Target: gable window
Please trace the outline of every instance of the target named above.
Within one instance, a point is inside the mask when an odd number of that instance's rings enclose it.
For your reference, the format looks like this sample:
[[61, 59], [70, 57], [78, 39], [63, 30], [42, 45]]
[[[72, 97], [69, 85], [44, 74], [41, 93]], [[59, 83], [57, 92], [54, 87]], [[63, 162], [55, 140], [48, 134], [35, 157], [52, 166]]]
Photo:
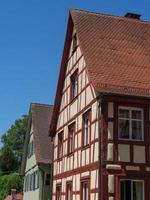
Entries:
[[118, 120], [119, 128], [119, 137], [120, 139], [133, 140], [143, 140], [143, 109], [138, 108], [126, 107], [119, 107], [119, 111], [118, 116], [119, 116]]
[[72, 183], [67, 183], [67, 189], [66, 187], [67, 191], [67, 194], [66, 192], [67, 198], [65, 199], [69, 200], [72, 200], [73, 199], [72, 190]]
[[61, 186], [59, 185], [60, 186], [56, 186], [56, 200], [61, 200]]
[[88, 145], [90, 141], [90, 137], [91, 125], [91, 111], [86, 112], [83, 116], [83, 143], [82, 141], [83, 146], [87, 146]]
[[28, 158], [30, 158], [33, 154], [33, 141], [31, 141], [28, 145]]
[[74, 149], [74, 142], [75, 128], [75, 123], [71, 124], [68, 128], [68, 153], [72, 153]]
[[58, 159], [62, 157], [63, 153], [63, 132], [60, 132], [58, 135]]
[[133, 180], [121, 180], [120, 185], [120, 200], [144, 200], [144, 183], [143, 181]]
[[90, 199], [89, 196], [89, 182], [87, 181], [83, 181], [81, 187], [81, 200], [89, 200]]
[[70, 80], [71, 83], [70, 88], [70, 98], [71, 102], [76, 96], [77, 98], [78, 88], [78, 70], [77, 70], [71, 75]]
[[77, 34], [75, 33], [73, 34], [72, 43], [72, 53], [73, 55], [76, 50], [77, 48]]

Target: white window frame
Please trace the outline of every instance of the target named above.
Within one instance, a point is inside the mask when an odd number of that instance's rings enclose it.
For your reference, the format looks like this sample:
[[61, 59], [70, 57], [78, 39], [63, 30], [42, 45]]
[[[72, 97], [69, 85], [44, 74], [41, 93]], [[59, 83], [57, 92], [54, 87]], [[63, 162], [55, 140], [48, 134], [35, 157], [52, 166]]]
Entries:
[[[135, 141], [144, 141], [144, 112], [143, 108], [135, 107], [129, 107], [123, 106], [119, 106], [118, 109], [118, 136], [120, 140]], [[125, 139], [127, 138], [122, 138], [120, 137], [119, 126], [119, 121], [120, 119], [127, 120], [129, 120], [129, 138]], [[132, 139], [132, 120], [137, 121], [141, 121], [142, 129], [142, 133], [141, 131], [142, 137], [142, 139]], [[121, 109], [128, 110], [129, 112], [129, 118], [123, 118], [119, 117], [119, 110]], [[131, 116], [132, 111], [141, 111], [141, 120], [135, 119], [134, 120]]]
[[[145, 200], [145, 181], [144, 180], [132, 179], [122, 179], [120, 180], [120, 184], [121, 186], [121, 182], [126, 181], [131, 181], [131, 200], [133, 200], [133, 182], [142, 182], [143, 188], [143, 200]], [[121, 190], [120, 191], [121, 193]]]

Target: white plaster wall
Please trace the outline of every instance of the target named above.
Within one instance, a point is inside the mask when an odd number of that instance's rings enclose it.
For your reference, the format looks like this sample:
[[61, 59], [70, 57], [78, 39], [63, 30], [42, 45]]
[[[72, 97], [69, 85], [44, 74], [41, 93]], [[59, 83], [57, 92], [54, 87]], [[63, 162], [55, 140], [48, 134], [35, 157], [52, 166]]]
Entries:
[[98, 193], [91, 193], [90, 196], [90, 200], [98, 200]]
[[[64, 123], [69, 122], [63, 129], [61, 128], [64, 132], [64, 140], [67, 140], [68, 134], [68, 125], [74, 121], [76, 122], [76, 130], [79, 133], [75, 137], [75, 148], [81, 148], [82, 136], [82, 115], [91, 107], [91, 111], [92, 121], [97, 119], [98, 114], [97, 109], [97, 102], [87, 108], [86, 106], [92, 102], [93, 98], [91, 88], [94, 88], [88, 86], [88, 88], [81, 93], [75, 101], [68, 105], [59, 117], [57, 125], [57, 129], [59, 129], [58, 133], [60, 132], [60, 128]], [[80, 149], [71, 156], [68, 156], [62, 159], [62, 161], [56, 162], [54, 164], [54, 175], [81, 167], [82, 166], [88, 165], [92, 162], [98, 161], [98, 142], [92, 144], [93, 151], [90, 152], [90, 148], [84, 149]], [[81, 73], [78, 78], [78, 94], [89, 82], [89, 81], [85, 71], [82, 70], [85, 68], [85, 61], [83, 57], [79, 60], [76, 66], [73, 66], [76, 62], [75, 58], [79, 58], [81, 55], [81, 51], [78, 47], [77, 51], [72, 58], [69, 59], [66, 72], [67, 71], [68, 76], [65, 79], [65, 88], [69, 87], [70, 81], [70, 77], [73, 72], [78, 68], [78, 72]], [[72, 178], [73, 184], [73, 191], [80, 191], [80, 183], [81, 177], [91, 176], [91, 180], [90, 186], [94, 189], [98, 187], [98, 172], [99, 171], [95, 170], [90, 173], [90, 171], [86, 171], [81, 174], [80, 173], [75, 175], [66, 177], [67, 178], [60, 179], [56, 181], [54, 179], [53, 192], [56, 192], [56, 184], [61, 183], [63, 192], [65, 192], [66, 188], [66, 181], [70, 181]], [[91, 140], [94, 141], [98, 136], [98, 122], [95, 122], [96, 124], [93, 123], [91, 127]], [[70, 87], [64, 95], [65, 97], [62, 103], [62, 108], [67, 105], [67, 97], [66, 96], [70, 97]], [[66, 155], [67, 151], [67, 141], [65, 141], [63, 145], [63, 155]], [[73, 199], [79, 200], [81, 196], [77, 194], [73, 195]], [[56, 146], [54, 155], [55, 161], [57, 158], [57, 148]], [[55, 145], [59, 144], [58, 143], [58, 138], [56, 134], [55, 141]], [[74, 118], [79, 112], [84, 109], [84, 110], [78, 117]], [[71, 71], [68, 75], [68, 73], [71, 69]], [[96, 97], [95, 93], [93, 97]], [[69, 98], [68, 103], [70, 103]], [[96, 193], [96, 198], [98, 197]], [[65, 197], [62, 198], [65, 199]], [[92, 178], [91, 175], [92, 173]], [[85, 108], [86, 107], [86, 111]], [[54, 200], [54, 196], [53, 199]]]
[[72, 118], [77, 112], [77, 98], [70, 106], [70, 118]]
[[130, 162], [130, 146], [129, 145], [119, 144], [118, 147], [118, 160], [124, 162]]
[[114, 175], [108, 175], [108, 193], [114, 193]]
[[107, 150], [107, 160], [109, 161], [113, 161], [113, 144], [112, 143], [108, 143]]
[[92, 113], [91, 120], [93, 121], [97, 119], [98, 117], [98, 107], [97, 102], [96, 102], [92, 104]]
[[94, 170], [92, 171], [91, 172], [91, 183], [90, 186], [91, 184], [91, 189], [99, 188], [98, 187], [98, 170]]
[[133, 147], [134, 157], [134, 162], [137, 163], [145, 163], [145, 147], [143, 146], [134, 145]]
[[91, 91], [91, 87], [89, 85], [86, 89], [86, 105], [88, 105], [93, 99], [92, 92]]
[[113, 128], [113, 122], [108, 122], [108, 138], [109, 140], [113, 140], [113, 133], [114, 135]]

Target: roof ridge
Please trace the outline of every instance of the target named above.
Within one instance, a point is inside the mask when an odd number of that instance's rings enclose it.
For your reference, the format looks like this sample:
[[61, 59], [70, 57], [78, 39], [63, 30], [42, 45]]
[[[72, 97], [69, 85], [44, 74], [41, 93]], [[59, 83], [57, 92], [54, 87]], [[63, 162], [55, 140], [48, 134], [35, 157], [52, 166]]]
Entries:
[[35, 106], [48, 107], [53, 107], [53, 105], [51, 104], [38, 103], [32, 103], [29, 105], [34, 106], [35, 104]]
[[130, 21], [137, 23], [147, 24], [150, 25], [150, 21], [146, 21], [139, 19], [141, 20], [137, 20], [135, 19], [129, 18], [122, 16], [110, 14], [104, 13], [100, 13], [92, 11], [85, 10], [81, 9], [75, 9], [77, 8], [73, 9], [70, 9], [70, 13], [72, 13], [72, 11], [75, 11], [84, 12], [84, 13], [98, 16], [111, 17], [115, 18], [119, 20]]

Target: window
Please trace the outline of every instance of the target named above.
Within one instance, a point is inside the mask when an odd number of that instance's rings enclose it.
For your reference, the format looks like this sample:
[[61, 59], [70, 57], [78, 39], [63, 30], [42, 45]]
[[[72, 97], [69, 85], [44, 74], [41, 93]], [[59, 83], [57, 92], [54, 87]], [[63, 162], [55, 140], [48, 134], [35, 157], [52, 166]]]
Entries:
[[133, 180], [121, 180], [120, 187], [121, 191], [120, 192], [120, 199], [123, 200], [144, 200], [144, 183], [143, 181]]
[[72, 153], [74, 149], [74, 141], [75, 127], [75, 123], [71, 124], [68, 128], [68, 153]]
[[70, 78], [71, 85], [70, 88], [70, 98], [71, 102], [76, 96], [77, 98], [78, 88], [78, 75], [77, 77], [78, 73], [77, 74], [78, 70], [76, 70], [72, 75]]
[[27, 179], [27, 176], [25, 176], [24, 179], [24, 192], [26, 192]]
[[31, 191], [37, 189], [39, 186], [39, 182], [38, 178], [39, 174], [38, 170], [36, 171], [31, 174], [26, 175], [25, 177], [24, 184], [24, 191], [26, 192], [27, 191]]
[[26, 183], [26, 191], [29, 191], [30, 185], [30, 183], [29, 176], [30, 178], [29, 174], [25, 177], [27, 178]]
[[56, 200], [61, 200], [61, 186], [56, 186]]
[[89, 182], [87, 181], [83, 182], [82, 183], [82, 187], [81, 196], [82, 194], [81, 199], [82, 200], [89, 200], [90, 199], [89, 196]]
[[69, 200], [72, 200], [73, 199], [72, 190], [72, 183], [67, 183], [67, 194], [66, 192], [67, 198], [65, 199]]
[[58, 135], [58, 158], [61, 158], [63, 154], [63, 132], [60, 132]]
[[131, 108], [123, 107], [119, 107], [119, 117], [118, 121], [119, 125], [119, 137], [120, 139], [135, 140], [143, 140], [143, 109], [137, 108]]
[[36, 190], [39, 186], [39, 171], [37, 171], [39, 170], [35, 171], [35, 188]]
[[46, 185], [50, 185], [50, 178], [51, 178], [50, 174], [46, 174], [45, 186]]
[[32, 174], [29, 175], [30, 179], [30, 191], [32, 191], [33, 179], [33, 178]]
[[35, 171], [33, 174], [33, 190], [35, 190]]
[[91, 122], [91, 111], [86, 112], [83, 116], [83, 146], [84, 146], [88, 145], [90, 140], [90, 136]]
[[73, 55], [77, 48], [77, 34], [75, 32], [72, 39], [72, 55]]
[[28, 158], [30, 158], [33, 154], [33, 141], [31, 141], [28, 145]]

